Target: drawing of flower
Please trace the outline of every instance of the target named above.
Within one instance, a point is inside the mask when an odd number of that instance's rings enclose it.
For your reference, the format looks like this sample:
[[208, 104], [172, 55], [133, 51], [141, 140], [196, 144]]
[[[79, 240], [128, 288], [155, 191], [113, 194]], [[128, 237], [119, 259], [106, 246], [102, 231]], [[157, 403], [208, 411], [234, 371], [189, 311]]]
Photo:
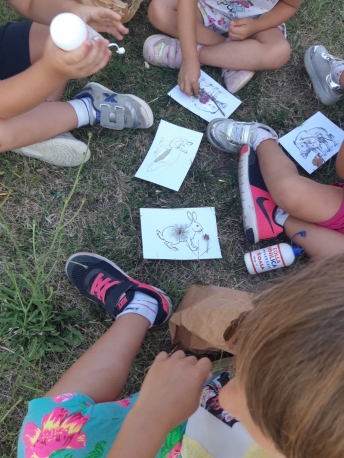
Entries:
[[225, 24], [226, 22], [227, 21], [223, 18], [219, 19], [217, 22], [220, 26]]
[[67, 393], [65, 394], [57, 395], [53, 397], [52, 396], [52, 401], [56, 403], [61, 403], [65, 402], [70, 399], [72, 399], [75, 395], [75, 393]]
[[125, 408], [128, 408], [131, 404], [131, 403], [127, 398], [119, 401], [115, 401], [115, 403], [120, 405]]
[[70, 411], [58, 406], [42, 418], [42, 428], [39, 428], [34, 422], [30, 422], [25, 425], [23, 440], [25, 447], [25, 458], [48, 458], [54, 452], [65, 449], [78, 449], [85, 448], [86, 444], [86, 434], [80, 432], [88, 420], [90, 416], [84, 416], [79, 412], [73, 414], [69, 417]]

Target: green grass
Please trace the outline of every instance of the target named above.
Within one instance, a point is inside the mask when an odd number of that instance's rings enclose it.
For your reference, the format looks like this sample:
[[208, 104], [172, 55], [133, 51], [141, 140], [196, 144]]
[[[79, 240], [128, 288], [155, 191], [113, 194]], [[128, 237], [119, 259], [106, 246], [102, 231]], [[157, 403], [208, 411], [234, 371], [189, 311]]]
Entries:
[[[11, 238], [0, 224], [0, 301], [3, 319], [10, 297], [13, 302], [12, 322], [0, 321], [0, 358], [1, 363], [0, 400], [0, 458], [15, 456], [17, 435], [29, 400], [42, 395], [61, 375], [111, 324], [106, 315], [80, 296], [68, 283], [63, 271], [65, 261], [72, 252], [83, 250], [95, 251], [112, 259], [131, 275], [166, 290], [176, 307], [189, 284], [210, 284], [254, 291], [263, 284], [296, 268], [306, 260], [301, 260], [288, 269], [258, 277], [250, 277], [244, 267], [243, 254], [252, 248], [244, 239], [237, 181], [237, 157], [219, 153], [204, 140], [179, 193], [133, 178], [151, 144], [161, 119], [202, 132], [206, 130], [206, 122], [181, 107], [166, 95], [176, 83], [177, 71], [152, 67], [146, 70], [142, 56], [142, 44], [146, 37], [155, 32], [146, 19], [148, 1], [144, 0], [140, 10], [129, 25], [130, 35], [124, 39], [125, 56], [114, 55], [109, 65], [91, 79], [122, 93], [133, 93], [149, 102], [155, 116], [154, 127], [144, 131], [110, 131], [99, 127], [79, 129], [74, 135], [86, 142], [89, 131], [93, 134], [91, 144], [92, 158], [82, 169], [78, 185], [65, 212], [65, 221], [73, 220], [62, 231], [47, 260], [47, 269], [40, 269], [52, 244], [67, 194], [72, 188], [79, 170], [58, 168], [8, 152], [0, 156], [0, 181], [11, 190], [11, 194], [0, 210], [11, 232]], [[234, 115], [237, 120], [255, 120], [271, 125], [281, 136], [319, 110], [341, 127], [343, 123], [344, 106], [342, 102], [331, 108], [322, 106], [315, 97], [303, 65], [303, 53], [311, 44], [322, 43], [333, 53], [344, 57], [343, 13], [340, 2], [305, 0], [298, 14], [288, 24], [288, 37], [294, 53], [287, 65], [279, 71], [257, 73], [251, 83], [238, 94], [243, 103]], [[142, 259], [139, 207], [167, 208], [215, 205], [223, 259], [204, 261], [154, 261]], [[127, 394], [138, 390], [146, 370], [160, 349], [170, 350], [169, 329], [165, 328], [148, 335], [133, 367], [126, 389]], [[315, 180], [329, 184], [336, 179], [333, 159], [312, 175]], [[23, 315], [15, 317], [19, 298], [34, 316], [24, 327]], [[1, 23], [18, 18], [4, 2], [0, 2]], [[67, 100], [85, 84], [86, 80], [70, 82], [65, 94]], [[53, 330], [42, 336], [40, 327], [45, 319]], [[205, 71], [220, 82], [219, 70], [205, 67]], [[36, 281], [31, 288], [27, 280], [31, 274]], [[35, 234], [36, 258], [33, 252], [33, 234]], [[38, 265], [41, 281], [37, 283]], [[3, 284], [11, 290], [4, 292]], [[14, 330], [21, 331], [12, 338]]]

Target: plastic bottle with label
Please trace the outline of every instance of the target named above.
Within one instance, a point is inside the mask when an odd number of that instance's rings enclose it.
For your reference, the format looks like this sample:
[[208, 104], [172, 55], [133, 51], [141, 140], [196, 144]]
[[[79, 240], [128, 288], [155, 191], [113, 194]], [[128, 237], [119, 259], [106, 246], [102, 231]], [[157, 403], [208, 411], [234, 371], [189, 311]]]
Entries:
[[[52, 20], [50, 27], [50, 32], [52, 39], [57, 46], [65, 51], [72, 51], [80, 47], [85, 40], [93, 41], [101, 39], [105, 39], [99, 33], [85, 23], [81, 18], [74, 14], [70, 13], [61, 13]], [[111, 43], [107, 47], [116, 46], [118, 54], [124, 54], [125, 52], [124, 48], [119, 48], [117, 44]]]
[[[281, 243], [245, 254], [244, 259], [248, 272], [252, 275], [254, 275], [265, 272], [284, 267], [289, 266], [294, 262], [295, 258], [301, 256], [304, 250], [304, 249], [296, 245], [294, 245], [292, 240], [295, 236], [291, 240], [291, 245], [285, 243]], [[299, 233], [302, 237], [306, 237], [306, 233], [303, 231]]]

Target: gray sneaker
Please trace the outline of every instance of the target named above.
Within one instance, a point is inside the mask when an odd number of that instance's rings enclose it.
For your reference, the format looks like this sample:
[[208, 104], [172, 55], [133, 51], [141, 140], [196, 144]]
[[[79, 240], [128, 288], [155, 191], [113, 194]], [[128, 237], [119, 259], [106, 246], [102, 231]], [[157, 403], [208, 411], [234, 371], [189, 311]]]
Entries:
[[152, 126], [154, 119], [152, 111], [148, 104], [141, 99], [133, 95], [125, 94], [118, 94], [97, 83], [88, 83], [75, 97], [76, 99], [91, 98], [94, 110], [91, 110], [90, 116], [91, 120], [91, 125], [99, 124], [103, 127], [116, 130], [121, 130], [124, 128], [148, 128]]
[[[206, 134], [209, 141], [214, 147], [224, 152], [235, 153], [239, 153], [243, 145], [247, 144], [253, 147], [253, 148], [259, 132], [263, 140], [264, 139], [270, 138], [278, 141], [278, 137], [275, 131], [266, 125], [254, 122], [240, 122], [229, 119], [218, 118], [212, 121], [208, 125]], [[266, 133], [262, 133], [262, 128]]]
[[48, 140], [13, 150], [15, 153], [34, 158], [53, 165], [67, 167], [79, 166], [84, 160], [84, 162], [88, 161], [91, 155], [90, 151], [87, 148], [86, 144], [74, 138], [73, 135], [68, 132], [54, 137]]
[[321, 102], [326, 105], [333, 105], [338, 102], [344, 93], [344, 89], [338, 84], [334, 82], [331, 75], [332, 71], [338, 64], [343, 65], [344, 61], [328, 53], [325, 47], [321, 45], [316, 45], [309, 48], [305, 53], [304, 60], [305, 67], [310, 77], [315, 93]]

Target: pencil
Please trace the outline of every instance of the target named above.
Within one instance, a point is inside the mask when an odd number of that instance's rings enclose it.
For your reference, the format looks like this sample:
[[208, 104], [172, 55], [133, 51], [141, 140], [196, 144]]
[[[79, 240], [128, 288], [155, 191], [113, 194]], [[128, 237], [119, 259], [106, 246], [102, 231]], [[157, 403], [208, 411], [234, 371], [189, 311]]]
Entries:
[[224, 112], [221, 108], [217, 102], [214, 97], [213, 97], [203, 89], [202, 89], [205, 94], [208, 95], [208, 96], [213, 102], [217, 107], [219, 109], [223, 116], [226, 116]]

